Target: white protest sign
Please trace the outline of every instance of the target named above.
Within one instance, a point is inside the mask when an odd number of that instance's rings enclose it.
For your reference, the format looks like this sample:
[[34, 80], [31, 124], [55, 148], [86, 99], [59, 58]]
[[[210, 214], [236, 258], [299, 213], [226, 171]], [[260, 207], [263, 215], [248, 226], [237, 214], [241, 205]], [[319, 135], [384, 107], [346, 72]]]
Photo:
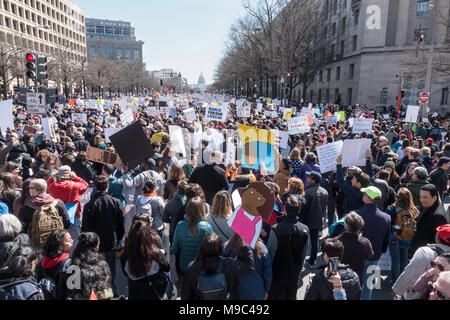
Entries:
[[186, 157], [186, 148], [184, 142], [183, 133], [181, 127], [177, 126], [169, 126], [169, 130], [171, 145], [170, 151], [180, 155], [184, 158]]
[[405, 122], [409, 122], [416, 123], [418, 119], [418, 115], [420, 107], [418, 106], [410, 106], [412, 105], [408, 106], [407, 113], [406, 115]]
[[102, 126], [104, 121], [104, 117], [102, 116], [98, 116], [98, 123]]
[[257, 103], [257, 108], [256, 109], [258, 113], [262, 112], [263, 106], [263, 104], [261, 103]]
[[334, 115], [332, 116], [328, 116], [327, 119], [327, 125], [334, 124], [336, 124], [337, 123], [339, 119], [339, 115]]
[[13, 106], [12, 101], [13, 100], [6, 100], [8, 101], [4, 101], [0, 102], [0, 126], [2, 133], [3, 137], [6, 137], [6, 132], [7, 128], [9, 128], [14, 131], [14, 119], [12, 113]]
[[333, 171], [337, 169], [337, 164], [336, 159], [341, 153], [342, 148], [343, 144], [343, 141], [339, 141], [334, 143], [324, 145], [317, 148], [317, 152], [319, 160], [320, 165], [321, 173], [325, 173]]
[[115, 117], [106, 117], [106, 119], [104, 120], [106, 120], [105, 124], [110, 126], [111, 127], [115, 127], [117, 124], [117, 118]]
[[225, 122], [227, 118], [228, 112], [228, 107], [226, 106], [208, 106], [206, 109], [206, 114], [204, 118], [204, 122], [216, 121], [221, 122]]
[[300, 117], [288, 119], [288, 126], [289, 134], [292, 135], [305, 133], [310, 131], [310, 126], [309, 126], [307, 117], [303, 116]]
[[370, 139], [358, 139], [356, 140], [345, 140], [342, 148], [341, 152], [343, 156], [342, 163], [343, 167], [358, 166], [366, 166], [366, 159], [365, 154], [370, 147], [372, 140]]
[[193, 122], [197, 120], [196, 114], [194, 109], [192, 108], [190, 108], [183, 111], [187, 122]]
[[356, 118], [358, 119], [353, 119], [353, 133], [358, 134], [365, 132], [369, 134], [373, 131], [372, 130], [374, 119]]
[[281, 149], [285, 149], [289, 147], [288, 146], [289, 132], [287, 132], [276, 130], [270, 130], [276, 135], [275, 138], [275, 146], [281, 148]]
[[42, 121], [42, 128], [45, 134], [46, 138], [46, 140], [50, 141], [55, 142], [57, 141], [56, 136], [54, 129], [54, 122], [52, 118], [43, 118]]
[[249, 106], [240, 106], [238, 107], [237, 108], [237, 117], [242, 118], [246, 118], [250, 117], [251, 113], [251, 107]]
[[83, 113], [72, 113], [71, 118], [73, 123], [74, 122], [81, 122], [86, 123], [87, 121], [87, 114]]
[[311, 109], [309, 108], [305, 108], [304, 106], [301, 110], [300, 114], [304, 116], [311, 116]]
[[146, 109], [148, 116], [152, 117], [156, 117], [155, 118], [160, 116], [160, 112], [157, 108], [153, 107], [149, 107]]
[[132, 123], [133, 123], [134, 119], [134, 115], [133, 114], [132, 109], [127, 109], [125, 112], [120, 115], [120, 119], [123, 126], [126, 126]]
[[125, 128], [106, 128], [104, 129], [105, 139], [106, 143], [111, 143], [110, 138], [109, 140], [110, 136], [111, 136]]

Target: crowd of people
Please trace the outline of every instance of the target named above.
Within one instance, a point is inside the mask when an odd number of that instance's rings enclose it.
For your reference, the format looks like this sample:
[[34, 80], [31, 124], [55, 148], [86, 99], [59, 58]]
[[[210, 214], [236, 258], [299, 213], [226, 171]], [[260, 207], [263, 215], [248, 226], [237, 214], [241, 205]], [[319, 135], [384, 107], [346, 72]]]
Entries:
[[[246, 99], [252, 110], [248, 118], [238, 117], [235, 97], [214, 95], [173, 96], [175, 114], [155, 116], [146, 112], [147, 106], [156, 107], [163, 97], [141, 97], [133, 109], [135, 122], [140, 122], [154, 153], [135, 168], [91, 161], [86, 150], [91, 147], [115, 153], [117, 149], [106, 139], [105, 129], [112, 126], [105, 119], [111, 116], [121, 123], [122, 106], [114, 99], [101, 109], [78, 99], [69, 104], [57, 104], [49, 107], [47, 117], [54, 120], [54, 137], [47, 137], [41, 125], [28, 116], [20, 119], [18, 115], [26, 112], [26, 107], [17, 105], [14, 111], [15, 128], [2, 128], [0, 143], [0, 300], [109, 300], [113, 299], [146, 300], [180, 299], [185, 300], [296, 300], [303, 276], [311, 274], [304, 300], [371, 300], [375, 290], [380, 289], [380, 258], [390, 251], [392, 299], [450, 300], [450, 210], [445, 209], [450, 169], [449, 116], [431, 113], [425, 122], [407, 123], [397, 120], [397, 111], [385, 108], [381, 113], [364, 106], [315, 105], [315, 123], [309, 132], [289, 136], [288, 147], [276, 151], [276, 172], [249, 169], [239, 160], [225, 161], [226, 146], [215, 143], [207, 133], [202, 136], [183, 161], [173, 151], [169, 126], [180, 126], [193, 135], [200, 126], [206, 132], [223, 135], [226, 129], [237, 130], [239, 124], [261, 129], [288, 131], [283, 108], [255, 99]], [[273, 191], [274, 207], [270, 219], [264, 219], [261, 234], [253, 248], [226, 223], [236, 208], [234, 191], [260, 181]], [[322, 174], [317, 150], [320, 146], [338, 141], [359, 138], [372, 139], [372, 145], [366, 153], [366, 167], [344, 167], [342, 154], [336, 159], [337, 170]], [[203, 122], [206, 102], [229, 101], [229, 113], [226, 122]], [[373, 131], [354, 134], [348, 118], [374, 118]], [[119, 297], [116, 278], [120, 271], [128, 280], [128, 295]], [[344, 110], [346, 120], [327, 125], [326, 117]], [[198, 121], [187, 121], [182, 114], [186, 107], [194, 108]], [[72, 122], [71, 113], [86, 113], [87, 122]], [[276, 113], [278, 117], [266, 117], [257, 104]], [[306, 104], [300, 104], [292, 114], [294, 118]], [[203, 154], [214, 161], [204, 161]]]

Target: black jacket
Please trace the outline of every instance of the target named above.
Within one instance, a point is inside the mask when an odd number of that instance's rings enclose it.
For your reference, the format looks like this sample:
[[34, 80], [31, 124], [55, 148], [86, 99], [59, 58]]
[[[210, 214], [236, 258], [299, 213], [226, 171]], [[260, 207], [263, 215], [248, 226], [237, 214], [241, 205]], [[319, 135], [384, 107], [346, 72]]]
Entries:
[[100, 237], [100, 245], [99, 252], [106, 252], [116, 248], [125, 233], [124, 228], [124, 219], [121, 202], [117, 199], [104, 192], [98, 192], [93, 197], [85, 206], [83, 212], [83, 216], [81, 232], [94, 232]]
[[205, 194], [206, 202], [211, 205], [213, 199], [217, 192], [224, 190], [228, 191], [229, 187], [228, 182], [225, 171], [216, 164], [210, 165], [206, 164], [197, 167], [192, 174], [189, 180], [189, 183], [195, 183], [199, 184], [202, 188]]
[[[222, 271], [225, 275], [228, 293], [232, 294], [233, 290], [233, 286], [236, 278], [242, 276], [249, 274], [255, 270], [255, 266], [252, 249], [248, 246], [241, 248], [238, 259], [221, 257], [205, 258], [205, 265], [204, 269], [206, 274], [212, 274], [216, 273], [220, 261], [224, 261]], [[181, 295], [181, 300], [200, 300], [197, 291], [197, 278], [201, 272], [199, 264], [194, 259], [188, 266], [184, 275], [183, 279]]]
[[17, 249], [18, 248], [25, 246], [30, 246], [30, 240], [27, 234], [23, 233], [13, 236], [7, 236], [0, 238], [0, 269], [3, 268], [3, 267], [11, 253]]
[[441, 168], [439, 168], [430, 173], [429, 177], [429, 181], [433, 184], [435, 185], [439, 192], [442, 201], [444, 200], [443, 197], [443, 193], [447, 191], [448, 185], [448, 178], [447, 173]]
[[426, 209], [422, 209], [420, 214], [416, 221], [417, 230], [413, 240], [411, 244], [412, 252], [415, 252], [419, 248], [426, 245], [430, 244], [435, 243], [436, 229], [440, 226], [450, 223], [449, 211], [448, 213], [442, 204], [437, 200], [436, 203], [430, 208]]
[[[35, 279], [32, 277], [20, 277], [16, 275], [10, 273], [6, 270], [0, 270], [0, 295], [1, 299], [8, 300], [44, 300], [44, 297], [43, 293]], [[1, 291], [3, 291], [7, 294], [2, 294]]]
[[89, 146], [89, 142], [85, 140], [77, 140], [73, 142], [75, 147], [75, 150], [80, 152], [83, 151], [85, 152], [86, 151], [88, 146]]
[[[307, 290], [305, 297], [305, 300], [334, 300], [333, 291], [333, 284], [326, 278], [324, 274], [324, 270], [325, 266], [323, 266], [316, 274], [313, 279], [311, 284]], [[360, 300], [361, 291], [361, 287], [358, 275], [352, 270], [348, 266], [342, 265], [338, 265], [338, 271], [341, 278], [343, 288], [346, 292], [347, 300]]]
[[72, 165], [72, 169], [77, 175], [79, 177], [86, 181], [88, 184], [95, 179], [96, 176], [94, 171], [91, 166], [87, 161], [80, 161], [76, 160]]
[[272, 261], [273, 281], [277, 281], [285, 283], [291, 283], [291, 281], [297, 282], [304, 260], [304, 251], [308, 245], [309, 237], [309, 230], [307, 226], [299, 222], [297, 217], [286, 216], [276, 219], [279, 223], [272, 228], [277, 239], [277, 249]]

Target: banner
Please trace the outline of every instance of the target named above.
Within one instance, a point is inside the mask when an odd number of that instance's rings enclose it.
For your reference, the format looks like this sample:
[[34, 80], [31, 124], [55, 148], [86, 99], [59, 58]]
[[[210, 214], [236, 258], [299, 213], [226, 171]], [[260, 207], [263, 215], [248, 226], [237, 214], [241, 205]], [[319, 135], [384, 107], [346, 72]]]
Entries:
[[373, 131], [372, 130], [374, 119], [356, 118], [354, 119], [353, 120], [353, 133], [358, 134], [365, 132], [369, 134]]
[[83, 113], [72, 113], [71, 117], [72, 121], [72, 122], [76, 123], [80, 122], [85, 123], [87, 122], [87, 114]]
[[86, 156], [87, 160], [98, 163], [105, 164], [110, 164], [117, 168], [121, 167], [122, 166], [122, 162], [118, 154], [106, 151], [96, 148], [89, 146], [88, 146], [86, 150]]
[[244, 152], [242, 152], [242, 167], [260, 171], [260, 167], [263, 163], [269, 173], [275, 173], [275, 134], [270, 131], [243, 125], [239, 125], [238, 130], [240, 139], [244, 146]]
[[321, 173], [325, 173], [333, 171], [337, 169], [337, 164], [336, 159], [341, 153], [342, 148], [343, 144], [343, 141], [339, 141], [334, 143], [324, 145], [317, 148], [317, 152], [319, 160]]
[[206, 110], [205, 116], [203, 121], [207, 123], [211, 121], [226, 122], [228, 114], [228, 107], [224, 106], [208, 106]]
[[289, 133], [290, 135], [301, 134], [305, 133], [310, 131], [310, 126], [309, 126], [307, 117], [303, 116], [295, 118], [293, 118], [288, 120], [288, 127]]

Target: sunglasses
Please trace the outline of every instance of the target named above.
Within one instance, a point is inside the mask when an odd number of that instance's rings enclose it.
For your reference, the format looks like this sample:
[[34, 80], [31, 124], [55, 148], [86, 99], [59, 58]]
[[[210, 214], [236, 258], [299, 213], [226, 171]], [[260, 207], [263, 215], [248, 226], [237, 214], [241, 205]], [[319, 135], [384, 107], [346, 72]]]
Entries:
[[437, 268], [440, 272], [444, 272], [445, 270], [445, 266], [441, 264], [437, 263], [433, 261], [430, 262], [432, 268]]
[[441, 292], [435, 288], [435, 285], [433, 285], [432, 288], [432, 292], [435, 293], [436, 293], [436, 294], [440, 300], [447, 300], [448, 298]]

